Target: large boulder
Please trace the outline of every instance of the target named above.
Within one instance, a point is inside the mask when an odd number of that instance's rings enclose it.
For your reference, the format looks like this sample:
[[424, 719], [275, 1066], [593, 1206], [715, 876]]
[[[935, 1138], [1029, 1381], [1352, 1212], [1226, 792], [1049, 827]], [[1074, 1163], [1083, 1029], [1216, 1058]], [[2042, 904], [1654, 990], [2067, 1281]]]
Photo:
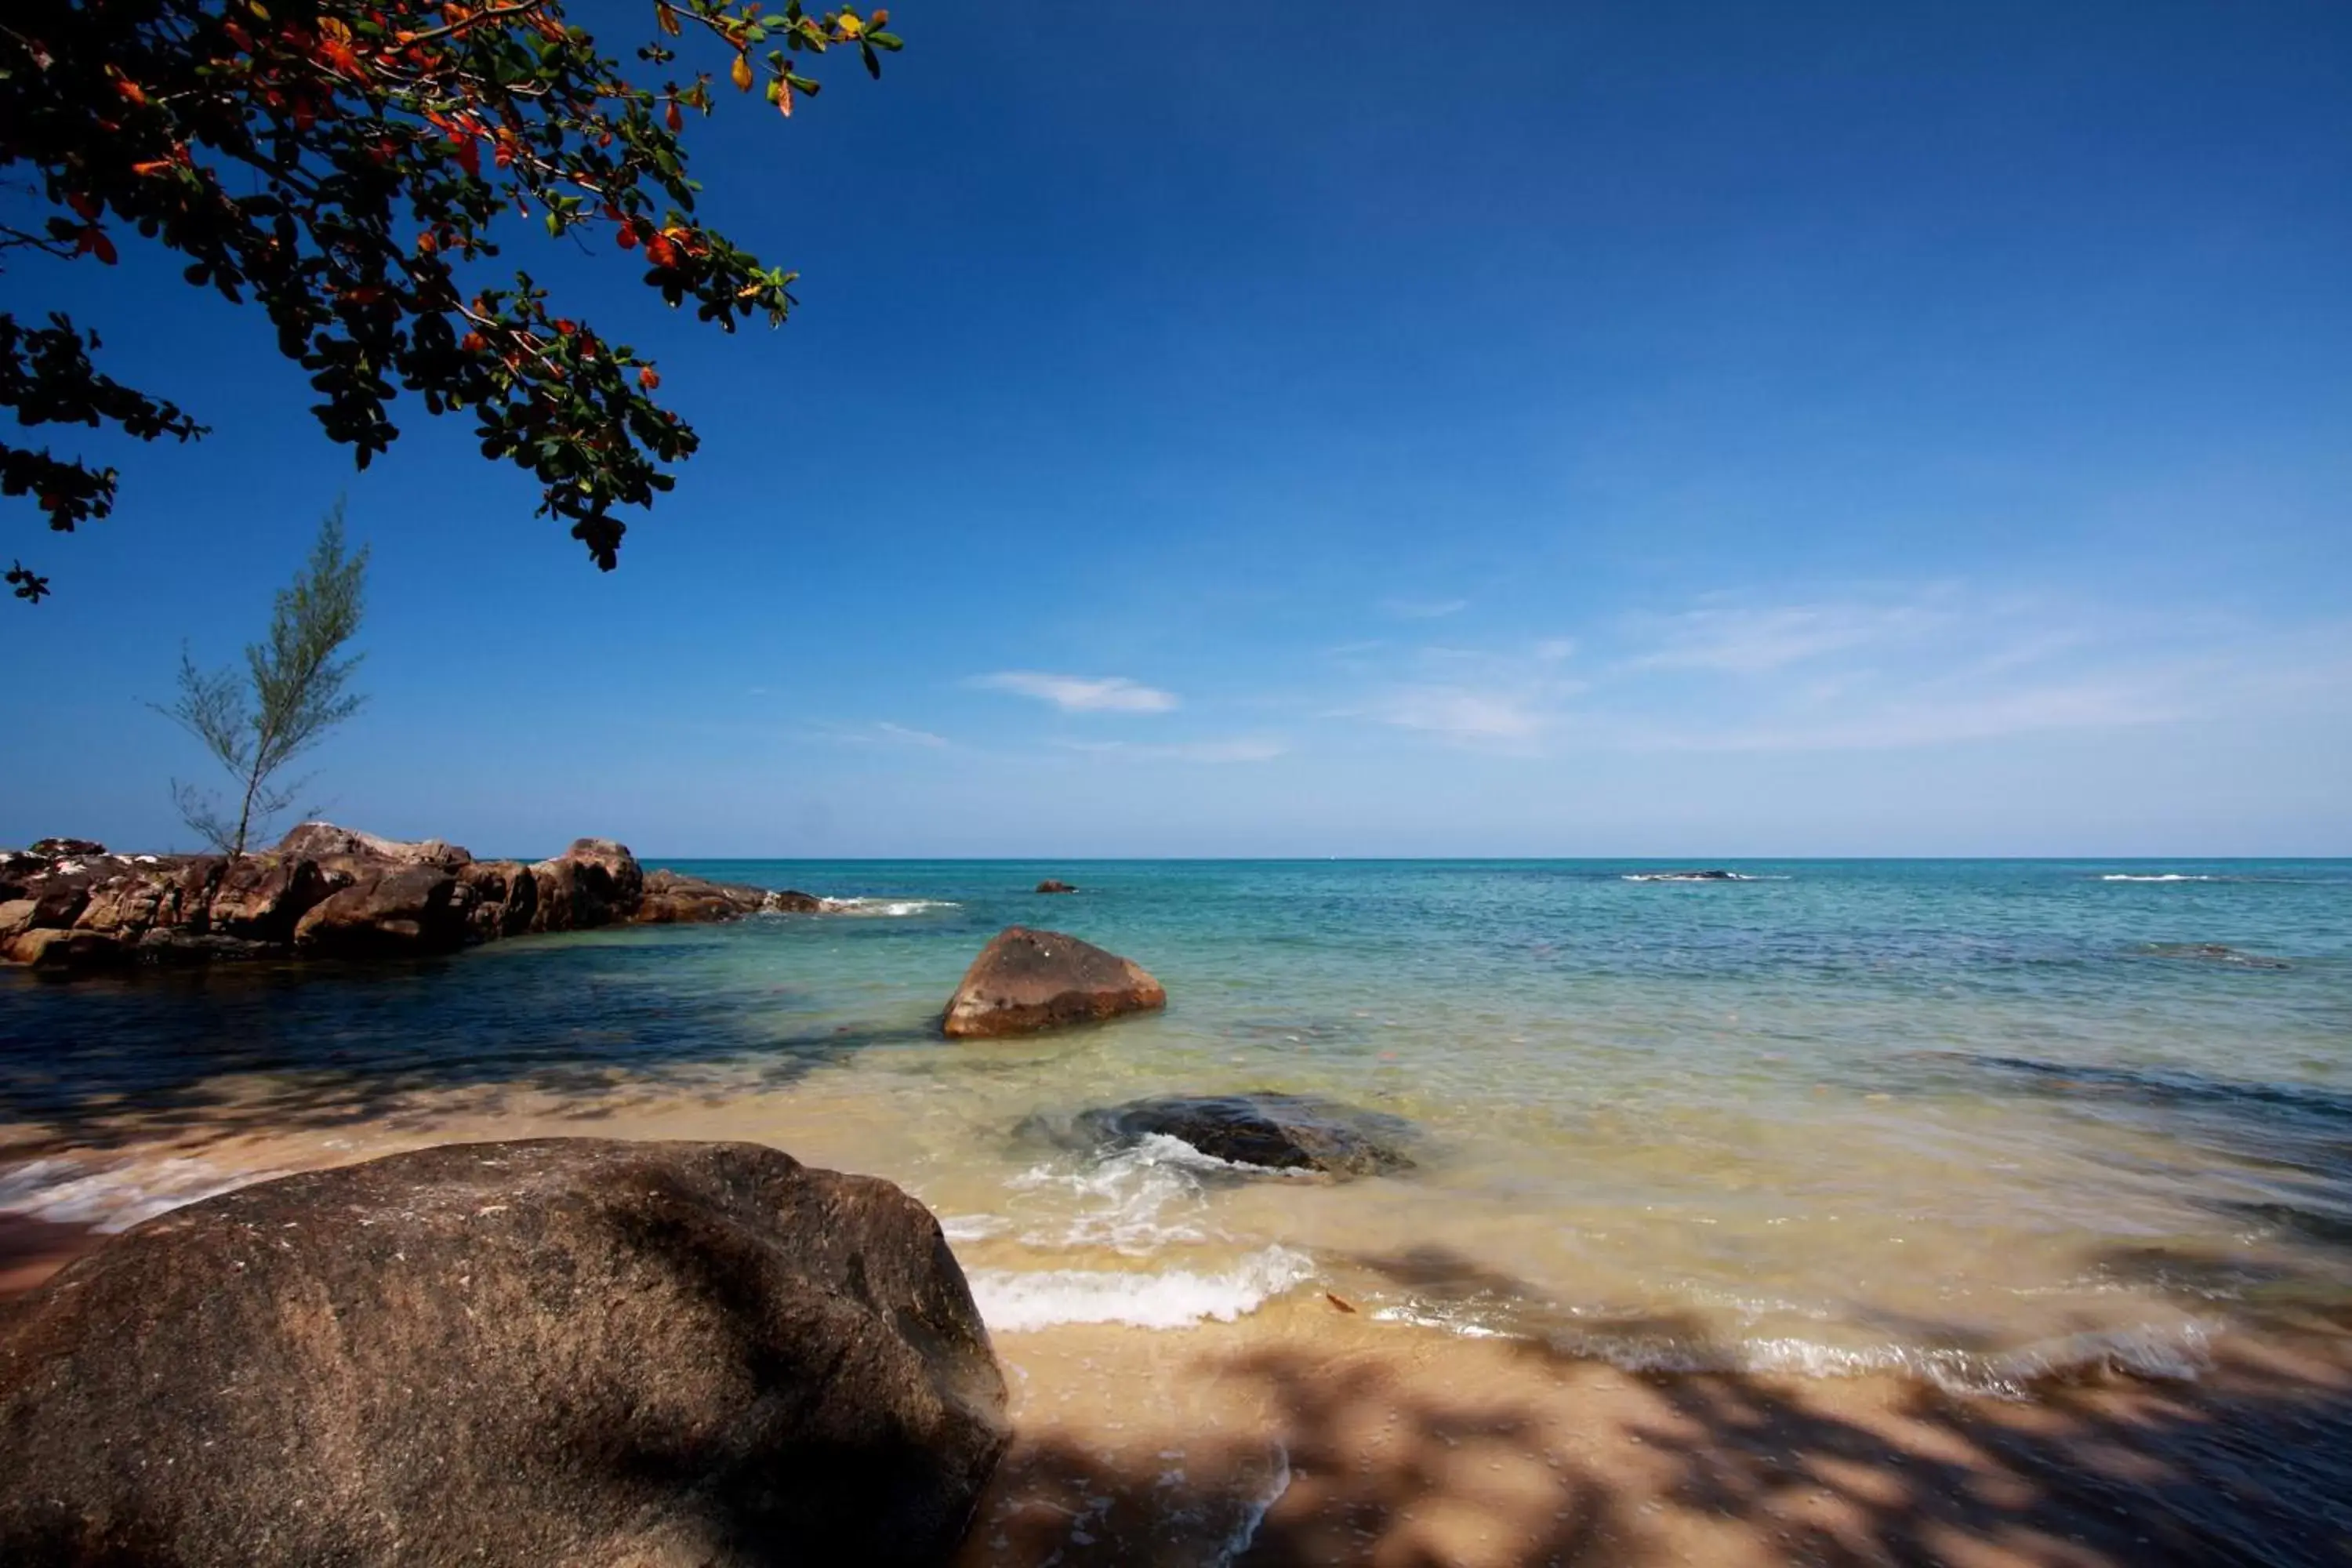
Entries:
[[99, 969], [116, 966], [127, 961], [131, 953], [121, 942], [109, 934], [47, 927], [27, 930], [9, 940], [0, 952], [8, 962], [52, 971]]
[[1414, 1134], [1412, 1124], [1402, 1118], [1309, 1097], [1276, 1093], [1152, 1099], [1081, 1114], [1076, 1125], [1094, 1139], [1125, 1146], [1155, 1135], [1175, 1139], [1205, 1154], [1235, 1164], [1278, 1170], [1318, 1172], [1345, 1176], [1391, 1173], [1412, 1169], [1415, 1163], [1403, 1147]]
[[1017, 926], [1008, 928], [990, 942], [968, 969], [947, 1008], [941, 1026], [950, 1037], [991, 1037], [1097, 1020], [1166, 1005], [1166, 992], [1155, 978], [1131, 961], [1066, 934]]
[[448, 1146], [265, 1183], [152, 1219], [58, 1275], [0, 1319], [0, 1555], [9, 1565], [114, 1564], [627, 1563], [638, 1568], [938, 1562], [955, 1545], [1008, 1438], [1004, 1383], [964, 1280], [930, 1214], [887, 1182], [814, 1170], [758, 1145], [548, 1140]]
[[349, 858], [395, 866], [431, 865], [453, 869], [467, 863], [472, 858], [467, 850], [440, 840], [400, 841], [321, 821], [301, 823], [288, 833], [276, 850], [280, 857], [321, 860]]
[[28, 853], [34, 857], [56, 860], [107, 854], [106, 847], [99, 841], [68, 837], [51, 837], [36, 841], [28, 847]]
[[645, 883], [641, 867], [625, 847], [607, 839], [583, 838], [576, 840], [564, 855], [536, 863], [530, 868], [537, 884], [538, 900], [529, 928], [536, 932], [594, 928], [631, 917], [643, 897]]
[[457, 868], [457, 877], [472, 890], [474, 901], [467, 916], [473, 941], [491, 941], [529, 931], [538, 905], [538, 884], [530, 868], [517, 861], [471, 861]]
[[238, 858], [225, 864], [209, 900], [208, 929], [219, 933], [252, 941], [277, 942], [290, 941], [296, 923], [310, 909], [335, 890], [336, 882], [310, 859], [273, 855]]
[[438, 865], [418, 862], [386, 870], [335, 892], [307, 911], [293, 929], [296, 948], [308, 952], [352, 955], [451, 952], [463, 945], [470, 933], [469, 911], [478, 897], [471, 887]]
[[771, 895], [765, 889], [741, 885], [717, 883], [662, 868], [644, 875], [642, 896], [630, 918], [637, 923], [656, 924], [730, 921], [763, 910]]

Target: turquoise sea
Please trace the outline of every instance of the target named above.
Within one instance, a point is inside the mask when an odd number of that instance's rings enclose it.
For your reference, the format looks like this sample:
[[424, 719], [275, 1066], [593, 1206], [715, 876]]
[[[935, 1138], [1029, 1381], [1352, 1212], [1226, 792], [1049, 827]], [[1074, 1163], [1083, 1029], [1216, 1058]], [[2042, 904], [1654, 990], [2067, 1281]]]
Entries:
[[[113, 1226], [257, 1174], [439, 1139], [557, 1131], [760, 1138], [821, 1163], [887, 1174], [933, 1205], [1001, 1335], [1095, 1321], [1161, 1331], [1243, 1317], [1297, 1292], [1332, 1291], [1406, 1333], [1523, 1336], [1633, 1368], [1739, 1367], [1823, 1376], [1882, 1369], [1994, 1397], [2074, 1364], [2192, 1378], [2218, 1336], [2352, 1303], [2352, 861], [1728, 861], [1738, 880], [1643, 880], [1654, 862], [673, 862], [680, 870], [842, 900], [835, 913], [509, 942], [433, 963], [349, 972], [261, 968], [57, 983], [0, 973], [0, 1212]], [[1107, 1152], [1053, 1135], [1079, 1111], [1149, 1095], [1245, 1090], [1311, 1094], [1410, 1121], [1412, 1171], [1359, 1182], [1246, 1175], [1166, 1142]], [[947, 1044], [934, 1022], [962, 969], [991, 934], [1013, 922], [1060, 929], [1135, 958], [1168, 986], [1166, 1014], [1024, 1041]], [[1047, 875], [1079, 884], [1067, 898], [1028, 891]]]

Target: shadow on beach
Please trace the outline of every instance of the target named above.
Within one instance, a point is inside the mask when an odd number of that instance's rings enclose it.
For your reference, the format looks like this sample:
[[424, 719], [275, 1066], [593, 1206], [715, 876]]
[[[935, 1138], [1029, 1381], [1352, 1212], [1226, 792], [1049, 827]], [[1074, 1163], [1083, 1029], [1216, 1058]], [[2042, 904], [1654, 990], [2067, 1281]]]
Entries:
[[[2038, 1383], [2026, 1399], [1966, 1398], [1894, 1376], [1816, 1380], [1729, 1372], [1635, 1373], [1526, 1341], [1445, 1341], [1340, 1316], [1336, 1309], [1269, 1333], [1207, 1326], [1190, 1338], [1225, 1347], [1151, 1367], [1154, 1387], [1130, 1387], [1127, 1414], [1181, 1402], [1192, 1427], [1025, 1419], [961, 1561], [962, 1565], [1230, 1563], [1250, 1568], [1356, 1563], [1489, 1568], [1611, 1563], [1994, 1564], [2251, 1564], [2286, 1568], [2352, 1563], [2352, 1325], [2307, 1313], [2225, 1335], [2214, 1366], [2199, 1383], [2146, 1381], [2097, 1364]], [[1680, 1346], [1706, 1359], [1697, 1323], [1658, 1316], [1593, 1326], [1617, 1342]], [[1509, 1288], [1507, 1279], [1479, 1268], [1448, 1280], [1439, 1251], [1422, 1248], [1406, 1268], [1422, 1285], [1474, 1292]], [[1117, 1354], [1108, 1340], [1081, 1347], [1083, 1364], [1107, 1369]]]
[[640, 1102], [689, 1103], [705, 1082], [711, 1101], [783, 1085], [874, 1047], [929, 1043], [927, 1029], [899, 1023], [843, 1025], [809, 1016], [806, 998], [792, 988], [669, 983], [660, 967], [693, 939], [664, 936], [635, 942], [519, 942], [494, 954], [352, 966], [256, 964], [47, 982], [21, 974], [0, 974], [0, 1123], [16, 1124], [6, 1152], [16, 1158], [166, 1141], [184, 1149], [239, 1135], [360, 1127], [428, 1131], [438, 1113], [437, 1096], [465, 1090], [479, 1112], [496, 1115], [506, 1100], [530, 1100], [537, 1115], [580, 1121], [583, 1132]]

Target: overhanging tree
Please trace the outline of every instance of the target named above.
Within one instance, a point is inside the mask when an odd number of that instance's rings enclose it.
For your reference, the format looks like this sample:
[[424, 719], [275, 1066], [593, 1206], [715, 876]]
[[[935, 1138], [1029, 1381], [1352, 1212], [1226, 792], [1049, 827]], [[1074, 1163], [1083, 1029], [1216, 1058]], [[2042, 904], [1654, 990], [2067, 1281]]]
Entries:
[[[844, 47], [878, 77], [881, 52], [899, 48], [884, 10], [807, 12], [800, 0], [654, 0], [652, 34], [628, 73], [551, 0], [435, 4], [408, 0], [15, 0], [0, 11], [0, 168], [20, 176], [0, 200], [0, 248], [110, 266], [128, 230], [184, 256], [187, 282], [263, 308], [281, 352], [310, 372], [320, 426], [364, 467], [399, 435], [389, 407], [404, 390], [435, 414], [463, 411], [477, 420], [483, 455], [527, 468], [542, 485], [542, 504], [610, 571], [625, 526], [614, 509], [649, 506], [698, 442], [694, 430], [653, 398], [660, 380], [651, 362], [562, 311], [527, 272], [496, 275], [501, 218], [625, 252], [666, 300], [731, 332], [740, 321], [784, 321], [794, 274], [769, 266], [698, 221], [680, 135], [687, 112], [709, 113], [718, 96], [711, 71], [678, 75], [673, 40], [707, 43], [728, 84], [789, 116], [798, 98], [819, 91], [807, 58]], [[0, 402], [24, 425], [111, 426], [141, 440], [197, 438], [205, 428], [174, 403], [118, 384], [98, 368], [99, 335], [58, 314], [24, 321], [0, 313]], [[112, 510], [117, 473], [47, 449], [0, 441], [0, 494], [30, 497], [53, 531], [68, 531]], [[16, 563], [5, 575], [18, 598], [38, 600], [48, 579]]]

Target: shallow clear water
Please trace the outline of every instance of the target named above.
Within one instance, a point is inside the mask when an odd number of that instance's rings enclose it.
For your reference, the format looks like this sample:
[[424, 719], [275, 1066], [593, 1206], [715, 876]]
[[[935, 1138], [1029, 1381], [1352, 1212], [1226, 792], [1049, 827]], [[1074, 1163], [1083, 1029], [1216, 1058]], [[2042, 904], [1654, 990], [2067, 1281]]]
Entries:
[[[0, 1209], [120, 1223], [247, 1173], [425, 1138], [559, 1130], [764, 1138], [809, 1159], [890, 1175], [940, 1212], [993, 1325], [1009, 1331], [1090, 1320], [1162, 1327], [1246, 1313], [1281, 1295], [1329, 1289], [1372, 1315], [1465, 1334], [1525, 1334], [1629, 1364], [1909, 1371], [1955, 1387], [2004, 1390], [2051, 1366], [2110, 1359], [2155, 1372], [2192, 1372], [2209, 1339], [2280, 1310], [2336, 1312], [2352, 1299], [2352, 862], [1734, 862], [1748, 881], [1631, 881], [1652, 865], [1545, 862], [677, 863], [686, 871], [871, 900], [848, 913], [507, 942], [435, 963], [346, 973], [245, 970], [57, 984], [0, 975]], [[1313, 1093], [1411, 1120], [1412, 1172], [1356, 1182], [1238, 1174], [1165, 1142], [1110, 1156], [1069, 1150], [1024, 1126], [1150, 1094], [1255, 1089]], [[933, 1023], [961, 970], [989, 934], [1016, 921], [1066, 930], [1141, 961], [1170, 990], [1166, 1014], [1028, 1041], [946, 1044]], [[1081, 884], [1069, 898], [1026, 891], [1047, 874]]]

